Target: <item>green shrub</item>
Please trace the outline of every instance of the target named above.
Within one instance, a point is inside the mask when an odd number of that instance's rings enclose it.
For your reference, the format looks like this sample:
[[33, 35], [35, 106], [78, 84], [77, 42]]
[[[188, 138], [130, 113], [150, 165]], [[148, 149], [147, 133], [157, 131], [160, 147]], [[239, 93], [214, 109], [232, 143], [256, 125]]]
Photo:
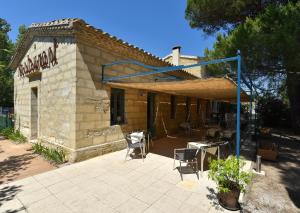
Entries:
[[208, 176], [217, 183], [219, 192], [227, 192], [235, 189], [239, 189], [242, 192], [244, 192], [251, 179], [252, 174], [249, 172], [242, 171], [243, 166], [245, 165], [245, 161], [244, 161], [233, 156], [231, 156], [226, 159], [214, 160], [210, 162], [209, 166], [210, 170]]
[[14, 141], [21, 143], [25, 143], [27, 141], [26, 137], [21, 134], [20, 131], [17, 130], [10, 135], [9, 136], [8, 138]]
[[48, 160], [54, 162], [58, 164], [64, 163], [66, 160], [65, 152], [61, 149], [57, 148], [51, 148], [44, 146], [43, 145], [39, 143], [35, 143], [32, 147], [34, 151], [34, 153], [40, 154], [41, 155]]
[[16, 130], [15, 132], [13, 128], [5, 128], [1, 130], [0, 135], [2, 135], [7, 138], [16, 142], [23, 143], [25, 143], [27, 141], [26, 137], [21, 134], [20, 131]]
[[43, 147], [40, 143], [36, 143], [32, 145], [32, 150], [33, 148], [34, 153], [42, 155], [41, 154], [43, 153], [44, 145]]
[[14, 131], [14, 129], [12, 128], [7, 127], [7, 128], [2, 129], [0, 133], [2, 135], [7, 138], [10, 136], [8, 135], [11, 135]]

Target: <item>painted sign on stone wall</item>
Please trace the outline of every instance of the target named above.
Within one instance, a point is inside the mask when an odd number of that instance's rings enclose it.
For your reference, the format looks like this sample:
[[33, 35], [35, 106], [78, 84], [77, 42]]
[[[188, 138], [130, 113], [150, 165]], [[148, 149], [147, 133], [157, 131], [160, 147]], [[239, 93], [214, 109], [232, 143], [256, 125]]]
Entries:
[[51, 47], [49, 47], [47, 51], [48, 52], [44, 51], [39, 54], [32, 57], [32, 59], [28, 54], [27, 59], [28, 60], [18, 66], [19, 75], [20, 77], [24, 77], [32, 73], [38, 72], [42, 69], [43, 70], [50, 67], [51, 66], [53, 67], [58, 64], [56, 54], [56, 50], [58, 47], [57, 40], [55, 39], [53, 39], [53, 48]]

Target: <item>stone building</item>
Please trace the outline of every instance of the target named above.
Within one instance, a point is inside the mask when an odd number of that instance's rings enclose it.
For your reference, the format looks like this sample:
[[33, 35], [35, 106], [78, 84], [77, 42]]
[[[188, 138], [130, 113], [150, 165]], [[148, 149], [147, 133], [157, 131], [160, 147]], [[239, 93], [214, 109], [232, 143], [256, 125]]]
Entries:
[[[186, 65], [195, 64], [200, 62], [204, 60], [204, 58], [199, 56], [197, 56], [185, 55], [181, 54], [181, 47], [179, 46], [177, 46], [173, 48], [171, 54], [168, 55], [163, 58], [164, 60], [177, 66], [178, 65]], [[199, 78], [205, 78], [208, 76], [205, 70], [205, 67], [201, 66], [198, 66], [196, 67], [185, 69], [185, 71]]]
[[[15, 127], [30, 140], [34, 140], [52, 146], [57, 146], [66, 150], [70, 161], [77, 161], [125, 148], [126, 144], [124, 138], [125, 133], [138, 129], [150, 130], [155, 137], [165, 136], [166, 126], [169, 132], [176, 132], [180, 123], [188, 119], [193, 123], [199, 123], [203, 117], [202, 113], [205, 109], [207, 100], [201, 99], [195, 97], [177, 96], [165, 93], [155, 92], [150, 92], [144, 89], [124, 88], [103, 83], [101, 66], [105, 64], [121, 60], [131, 59], [149, 65], [161, 67], [171, 65], [170, 63], [89, 25], [80, 19], [65, 19], [31, 25], [25, 35], [12, 59], [10, 66], [15, 70], [14, 80]], [[185, 79], [196, 79], [196, 77], [185, 71], [181, 70], [141, 77], [130, 78], [130, 82], [156, 82], [169, 77]], [[139, 72], [147, 70], [136, 65], [117, 65], [105, 71], [105, 77], [115, 76]]]

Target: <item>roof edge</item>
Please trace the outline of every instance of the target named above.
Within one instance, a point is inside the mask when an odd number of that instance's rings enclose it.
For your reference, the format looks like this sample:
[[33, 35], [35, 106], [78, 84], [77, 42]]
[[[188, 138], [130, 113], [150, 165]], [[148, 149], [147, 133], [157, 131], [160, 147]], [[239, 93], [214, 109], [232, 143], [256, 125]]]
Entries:
[[38, 35], [35, 35], [40, 31], [44, 34], [45, 34], [44, 30], [46, 29], [53, 30], [65, 30], [70, 32], [65, 35], [70, 34], [70, 33], [73, 28], [73, 23], [77, 21], [84, 21], [78, 18], [68, 18], [66, 19], [54, 20], [49, 22], [37, 23], [33, 23], [29, 26], [22, 39], [16, 48], [15, 54], [12, 57], [8, 67], [14, 70], [18, 67], [17, 62], [20, 58], [24, 57], [27, 47], [31, 42], [34, 37]]
[[[35, 36], [49, 36], [53, 35], [57, 36], [68, 35], [75, 35], [78, 30], [78, 26], [83, 26], [87, 30], [93, 31], [95, 33], [110, 39], [117, 44], [123, 45], [129, 48], [133, 51], [140, 52], [142, 54], [168, 66], [173, 66], [172, 64], [159, 57], [152, 54], [148, 52], [143, 49], [122, 40], [100, 29], [98, 29], [88, 24], [84, 20], [77, 18], [67, 18], [65, 19], [55, 20], [48, 22], [38, 23], [34, 23], [30, 25], [23, 38], [17, 47], [16, 52], [13, 56], [10, 62], [9, 67], [14, 70], [17, 68], [18, 64], [17, 64], [24, 56], [28, 47], [32, 41]], [[181, 69], [182, 72], [190, 77], [194, 77], [189, 73]], [[58, 34], [58, 30], [60, 33]]]

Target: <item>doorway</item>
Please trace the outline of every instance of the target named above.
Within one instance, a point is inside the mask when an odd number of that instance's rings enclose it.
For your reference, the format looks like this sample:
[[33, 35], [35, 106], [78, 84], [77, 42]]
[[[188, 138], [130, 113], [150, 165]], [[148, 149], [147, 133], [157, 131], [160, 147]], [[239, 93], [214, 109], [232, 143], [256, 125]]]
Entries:
[[150, 132], [152, 137], [155, 137], [156, 133], [155, 116], [155, 107], [156, 105], [155, 100], [156, 94], [154, 93], [148, 93], [147, 98], [147, 128], [148, 132]]
[[31, 139], [37, 139], [38, 135], [38, 88], [36, 87], [32, 88], [31, 89]]

